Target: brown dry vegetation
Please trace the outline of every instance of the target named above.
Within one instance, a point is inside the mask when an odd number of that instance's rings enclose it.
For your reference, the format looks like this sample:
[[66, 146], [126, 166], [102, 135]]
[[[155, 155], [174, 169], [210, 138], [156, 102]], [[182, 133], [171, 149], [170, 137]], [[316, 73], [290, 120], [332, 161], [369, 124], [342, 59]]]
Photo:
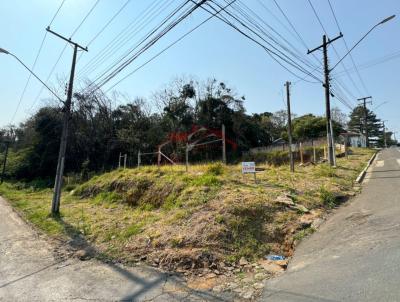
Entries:
[[[98, 256], [129, 262], [140, 260], [171, 270], [181, 271], [207, 267], [223, 270], [225, 266], [244, 257], [250, 261], [256, 260], [270, 253], [291, 256], [295, 243], [313, 231], [311, 224], [313, 220], [323, 215], [355, 192], [353, 182], [372, 154], [370, 150], [355, 149], [349, 159], [338, 159], [338, 168], [331, 168], [325, 164], [297, 167], [294, 174], [289, 174], [287, 165], [276, 167], [258, 165], [266, 170], [257, 173], [257, 184], [251, 175], [242, 175], [240, 166], [224, 166], [217, 164], [191, 166], [188, 174], [182, 166], [148, 167], [115, 171], [95, 177], [76, 188], [71, 193], [65, 192], [62, 202], [62, 214], [60, 218], [54, 218], [48, 215], [51, 197], [51, 190], [38, 190], [17, 184], [5, 184], [0, 187], [0, 193], [29, 220], [47, 233], [63, 238], [81, 235], [99, 251]], [[278, 201], [281, 196], [295, 203], [290, 207]]]

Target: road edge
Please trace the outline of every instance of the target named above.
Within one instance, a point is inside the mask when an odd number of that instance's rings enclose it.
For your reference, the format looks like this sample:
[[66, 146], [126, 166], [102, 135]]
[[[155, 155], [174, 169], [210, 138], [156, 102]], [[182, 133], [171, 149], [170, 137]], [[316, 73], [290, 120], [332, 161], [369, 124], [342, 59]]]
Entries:
[[366, 166], [363, 170], [358, 176], [356, 179], [356, 183], [361, 184], [363, 181], [365, 177], [366, 173], [368, 169], [369, 168], [376, 157], [379, 151], [378, 151], [374, 153], [368, 162]]

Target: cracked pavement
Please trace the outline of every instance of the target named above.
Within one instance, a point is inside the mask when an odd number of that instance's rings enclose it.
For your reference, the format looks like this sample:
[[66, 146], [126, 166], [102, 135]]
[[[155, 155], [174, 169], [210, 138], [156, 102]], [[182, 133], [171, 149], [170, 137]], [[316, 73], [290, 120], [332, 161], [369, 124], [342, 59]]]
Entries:
[[178, 276], [162, 272], [147, 266], [126, 267], [122, 265], [102, 262], [93, 259], [86, 261], [81, 261], [75, 258], [60, 259], [54, 251], [56, 250], [53, 244], [41, 236], [19, 217], [8, 204], [5, 200], [0, 197], [0, 301], [150, 301], [154, 302], [169, 301], [232, 301], [232, 297], [222, 297], [210, 291], [197, 291], [189, 289], [185, 284], [184, 280]]

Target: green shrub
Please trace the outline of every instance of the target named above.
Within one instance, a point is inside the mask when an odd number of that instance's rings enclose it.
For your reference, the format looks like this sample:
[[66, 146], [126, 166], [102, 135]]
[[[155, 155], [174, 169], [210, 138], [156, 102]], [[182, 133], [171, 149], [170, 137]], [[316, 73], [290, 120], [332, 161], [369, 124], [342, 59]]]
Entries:
[[325, 164], [318, 166], [318, 168], [316, 171], [316, 175], [322, 177], [334, 177], [338, 176], [336, 174], [335, 168], [332, 167], [326, 164]]
[[101, 192], [94, 199], [96, 203], [112, 203], [121, 202], [122, 200], [122, 196], [119, 194], [115, 192]]
[[191, 184], [197, 186], [206, 186], [210, 187], [217, 186], [221, 184], [221, 181], [214, 175], [207, 174], [203, 174], [203, 175], [197, 177], [191, 180]]
[[321, 201], [324, 205], [329, 207], [332, 208], [336, 206], [336, 198], [333, 192], [332, 192], [328, 190], [323, 186], [319, 189], [320, 199]]
[[230, 211], [230, 215], [226, 217], [223, 221], [228, 227], [228, 244], [234, 251], [233, 257], [237, 260], [243, 257], [250, 259], [265, 256], [270, 250], [270, 245], [265, 242], [268, 242], [268, 236], [264, 228], [265, 223], [271, 220], [271, 209], [260, 202], [248, 205], [235, 205]]
[[207, 174], [209, 174], [217, 176], [222, 175], [224, 171], [224, 167], [222, 163], [217, 163], [210, 165], [207, 169]]

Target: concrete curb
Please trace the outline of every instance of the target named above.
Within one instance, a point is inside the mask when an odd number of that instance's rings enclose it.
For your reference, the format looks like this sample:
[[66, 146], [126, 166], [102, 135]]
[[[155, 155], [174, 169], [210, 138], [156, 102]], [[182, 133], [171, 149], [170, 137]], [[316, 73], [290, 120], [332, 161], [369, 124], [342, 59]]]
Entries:
[[368, 169], [374, 160], [379, 151], [375, 153], [374, 153], [370, 160], [368, 162], [366, 166], [363, 170], [359, 175], [356, 180], [357, 183], [361, 184], [364, 179], [365, 176]]

